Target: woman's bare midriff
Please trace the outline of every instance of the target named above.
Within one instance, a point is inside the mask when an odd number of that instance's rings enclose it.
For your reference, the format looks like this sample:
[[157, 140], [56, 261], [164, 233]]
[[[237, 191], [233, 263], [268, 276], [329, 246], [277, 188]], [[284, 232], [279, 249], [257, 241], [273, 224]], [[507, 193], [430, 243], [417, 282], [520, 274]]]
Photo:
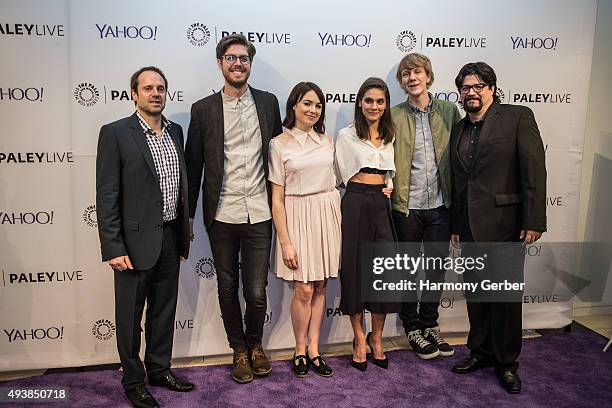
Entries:
[[385, 184], [384, 175], [376, 174], [371, 174], [363, 173], [359, 172], [350, 178], [348, 182], [353, 182], [358, 183], [375, 185], [378, 184]]

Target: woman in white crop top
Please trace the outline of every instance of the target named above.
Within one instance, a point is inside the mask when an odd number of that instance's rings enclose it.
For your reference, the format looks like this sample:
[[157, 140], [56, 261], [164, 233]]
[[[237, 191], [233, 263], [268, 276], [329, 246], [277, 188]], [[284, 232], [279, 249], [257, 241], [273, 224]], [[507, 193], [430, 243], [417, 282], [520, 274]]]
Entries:
[[[336, 161], [337, 171], [346, 187], [346, 192], [341, 201], [342, 222], [341, 281], [341, 297], [340, 308], [343, 314], [349, 315], [354, 332], [354, 340], [352, 365], [363, 372], [367, 369], [366, 345], [373, 355], [373, 364], [383, 368], [388, 368], [388, 361], [384, 354], [382, 343], [382, 335], [386, 314], [399, 312], [401, 304], [393, 302], [364, 302], [361, 291], [363, 278], [368, 273], [371, 277], [372, 271], [362, 271], [360, 267], [360, 245], [365, 242], [396, 242], [391, 215], [389, 196], [393, 186], [392, 181], [395, 172], [393, 142], [395, 133], [390, 113], [388, 88], [384, 81], [378, 78], [368, 78], [359, 89], [355, 105], [355, 121], [353, 125], [340, 130], [336, 142]], [[366, 336], [364, 332], [363, 319], [365, 308], [371, 312], [372, 320], [372, 332]]]

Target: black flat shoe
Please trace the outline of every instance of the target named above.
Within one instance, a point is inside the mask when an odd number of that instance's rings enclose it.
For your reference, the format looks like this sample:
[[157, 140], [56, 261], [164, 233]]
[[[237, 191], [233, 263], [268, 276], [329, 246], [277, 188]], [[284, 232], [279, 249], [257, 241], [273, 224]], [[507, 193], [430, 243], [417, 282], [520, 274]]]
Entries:
[[[355, 368], [361, 371], [361, 372], [365, 372], [367, 368], [367, 360], [363, 362], [358, 362], [353, 359], [351, 359], [351, 365]], [[355, 339], [353, 339], [353, 351], [355, 347]]]
[[294, 375], [300, 378], [307, 377], [309, 369], [308, 371], [307, 355], [296, 355], [294, 354], [292, 366], [292, 371]]
[[374, 352], [372, 347], [370, 344], [370, 340], [369, 342], [372, 333], [370, 331], [366, 337], [366, 343], [370, 349], [372, 356], [373, 362], [375, 365], [384, 369], [388, 369], [388, 358], [386, 357], [383, 359], [378, 359], [374, 358]]
[[[328, 366], [320, 354], [312, 358], [311, 359], [307, 352], [307, 360], [310, 366], [315, 373], [323, 377], [331, 377], [333, 374], [333, 370]], [[317, 362], [318, 364], [314, 363]]]

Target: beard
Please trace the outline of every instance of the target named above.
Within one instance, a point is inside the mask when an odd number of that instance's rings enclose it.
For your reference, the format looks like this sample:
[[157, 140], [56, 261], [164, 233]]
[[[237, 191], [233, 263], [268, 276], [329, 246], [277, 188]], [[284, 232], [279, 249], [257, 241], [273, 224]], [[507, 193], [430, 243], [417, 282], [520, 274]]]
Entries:
[[250, 75], [250, 72], [246, 72], [247, 71], [243, 69], [243, 70], [239, 72], [243, 72], [247, 73], [246, 74], [243, 80], [236, 80], [234, 79], [230, 76], [231, 72], [226, 74], [224, 71], [223, 73], [224, 78], [228, 84], [235, 88], [240, 88], [246, 84]]
[[[479, 112], [482, 108], [483, 106], [482, 102], [480, 98], [473, 98], [475, 97], [468, 99], [464, 100], [463, 105], [464, 110], [469, 113], [475, 113]], [[475, 104], [468, 104], [469, 101], [476, 101], [479, 103]]]

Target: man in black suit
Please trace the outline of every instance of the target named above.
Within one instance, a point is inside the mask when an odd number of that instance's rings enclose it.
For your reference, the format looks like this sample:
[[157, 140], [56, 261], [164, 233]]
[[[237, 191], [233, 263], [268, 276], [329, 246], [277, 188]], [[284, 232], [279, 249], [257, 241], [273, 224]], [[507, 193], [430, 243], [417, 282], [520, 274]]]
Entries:
[[[546, 229], [546, 174], [544, 148], [533, 113], [528, 107], [500, 104], [496, 91], [496, 75], [492, 68], [483, 62], [465, 64], [455, 80], [467, 116], [454, 126], [451, 133], [451, 163], [453, 176], [452, 241], [456, 247], [460, 242], [493, 243], [505, 243], [501, 253], [497, 244], [496, 269], [486, 271], [489, 279], [493, 273], [514, 269], [515, 277], [522, 279], [524, 256], [520, 243], [530, 244], [538, 240]], [[457, 373], [468, 373], [492, 364], [502, 385], [509, 393], [520, 393], [521, 381], [517, 373], [519, 355], [522, 341], [522, 292], [511, 301], [475, 300], [467, 293], [467, 304], [470, 327], [468, 342], [471, 356], [455, 365], [452, 370]], [[467, 271], [463, 279], [471, 279]]]
[[[167, 81], [162, 71], [155, 67], [144, 67], [131, 76], [131, 93], [137, 111], [131, 116], [103, 126], [99, 136], [96, 165], [96, 203], [99, 234], [103, 261], [107, 261], [114, 271], [115, 291], [115, 313], [117, 333], [117, 345], [123, 371], [122, 383], [127, 397], [135, 407], [155, 407], [160, 406], [144, 385], [145, 371], [150, 385], [162, 386], [174, 391], [192, 391], [194, 384], [176, 377], [170, 369], [178, 289], [180, 258], [186, 259], [189, 251], [189, 233], [186, 170], [183, 151], [183, 135], [181, 126], [169, 121], [162, 114], [166, 101]], [[144, 366], [139, 356], [141, 340], [141, 322], [145, 300], [147, 304], [145, 331], [146, 348]]]
[[[249, 383], [255, 376], [266, 376], [272, 369], [261, 345], [267, 304], [266, 291], [271, 239], [270, 189], [268, 185], [268, 146], [271, 138], [282, 132], [278, 100], [273, 94], [252, 88], [247, 84], [256, 49], [242, 34], [232, 34], [221, 39], [216, 48], [217, 63], [225, 79], [224, 89], [193, 104], [186, 148], [186, 158], [188, 174], [190, 219], [194, 219], [200, 187], [203, 193], [203, 214], [217, 273], [219, 302], [223, 321], [230, 347], [235, 351], [231, 376], [237, 383]], [[240, 268], [242, 272], [243, 293], [246, 305], [244, 323], [238, 296]], [[205, 177], [201, 183], [203, 168]], [[241, 269], [238, 262], [240, 252]]]

